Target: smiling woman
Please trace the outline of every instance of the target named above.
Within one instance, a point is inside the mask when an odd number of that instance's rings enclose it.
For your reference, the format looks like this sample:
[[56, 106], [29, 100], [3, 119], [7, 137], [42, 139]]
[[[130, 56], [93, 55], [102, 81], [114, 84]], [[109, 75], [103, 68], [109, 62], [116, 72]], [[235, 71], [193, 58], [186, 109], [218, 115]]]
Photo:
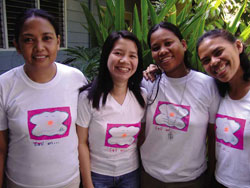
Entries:
[[0, 187], [2, 187], [4, 174], [4, 169], [6, 169], [6, 180], [8, 188], [39, 187], [62, 187], [79, 188], [80, 179], [79, 172], [78, 147], [75, 123], [76, 119], [79, 88], [88, 82], [79, 70], [55, 62], [60, 43], [60, 38], [56, 22], [52, 16], [45, 11], [36, 9], [30, 9], [21, 14], [16, 25], [14, 44], [18, 52], [25, 59], [25, 64], [15, 68], [5, 73], [0, 76], [0, 165]]
[[[150, 29], [148, 36], [148, 43], [151, 50], [152, 56], [156, 63], [163, 71], [153, 83], [149, 81], [143, 80], [143, 86], [148, 90], [148, 105], [146, 115], [146, 121], [145, 140], [140, 149], [143, 168], [141, 182], [143, 188], [162, 187], [189, 188], [187, 187], [198, 188], [204, 188], [210, 182], [206, 182], [205, 172], [207, 168], [206, 153], [206, 135], [209, 134], [209, 153], [212, 154], [213, 148], [212, 138], [213, 134], [213, 128], [219, 100], [219, 96], [214, 82], [212, 78], [202, 73], [191, 70], [187, 57], [187, 45], [179, 30], [175, 25], [165, 22], [161, 22]], [[212, 160], [211, 155], [208, 160]]]
[[83, 92], [80, 95], [78, 108], [77, 131], [79, 139], [80, 168], [82, 175], [84, 186], [90, 188], [116, 187], [117, 188], [128, 187], [139, 188], [139, 161], [137, 147], [137, 139], [141, 126], [141, 121], [144, 115], [146, 96], [145, 91], [140, 88], [140, 84], [142, 79], [142, 56], [140, 43], [136, 37], [131, 33], [127, 31], [112, 32], [106, 40], [103, 46], [102, 51], [98, 76], [92, 83], [82, 88]]
[[[24, 69], [30, 78], [37, 82], [43, 83], [51, 80], [54, 76], [56, 72], [56, 67], [54, 63], [60, 46], [60, 35], [56, 34], [56, 32], [52, 24], [47, 20], [43, 18], [39, 17], [31, 17], [26, 19], [23, 25], [19, 35], [14, 42], [14, 44], [18, 52], [18, 53], [22, 55], [25, 61]], [[40, 75], [43, 74], [47, 73], [46, 77]]]
[[206, 33], [198, 40], [197, 47], [197, 51], [203, 65], [208, 74], [212, 76], [216, 79], [218, 88], [222, 97], [217, 115], [216, 116], [216, 124], [215, 128], [216, 132], [216, 160], [217, 158], [215, 176], [217, 181], [217, 187], [221, 187], [250, 188], [250, 176], [246, 176], [250, 171], [249, 161], [250, 157], [250, 128], [249, 124], [250, 102], [250, 62], [244, 50], [244, 46], [241, 41], [237, 39], [230, 33], [224, 30], [213, 30]]
[[187, 69], [184, 63], [184, 56], [185, 52], [187, 49], [187, 45], [185, 40], [184, 39], [180, 40], [174, 33], [168, 30], [161, 28], [159, 28], [159, 29], [152, 33], [150, 40], [152, 56], [158, 66], [159, 66], [163, 69], [167, 76], [176, 78], [184, 76], [187, 74]]
[[[208, 38], [201, 43], [198, 50], [199, 56], [204, 67], [206, 71], [207, 72], [212, 76], [223, 82], [228, 82], [233, 81], [233, 77], [234, 77], [237, 71], [240, 71], [240, 61], [239, 54], [242, 53], [243, 49], [243, 44], [238, 40], [232, 45], [230, 42], [226, 41], [222, 38], [218, 37], [216, 41], [212, 38]], [[237, 74], [241, 74], [240, 72]]]
[[115, 42], [114, 47], [110, 53], [107, 64], [110, 74], [115, 85], [123, 82], [126, 86], [130, 77], [134, 74], [137, 69], [138, 63], [138, 57], [137, 52], [138, 50], [136, 44], [132, 41], [128, 39], [125, 39], [121, 38]]

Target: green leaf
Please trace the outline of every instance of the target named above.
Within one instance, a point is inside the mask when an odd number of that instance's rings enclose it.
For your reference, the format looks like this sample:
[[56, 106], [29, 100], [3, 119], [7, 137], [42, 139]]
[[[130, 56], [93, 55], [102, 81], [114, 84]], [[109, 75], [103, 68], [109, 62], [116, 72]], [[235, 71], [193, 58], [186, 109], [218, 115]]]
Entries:
[[147, 0], [148, 4], [149, 11], [152, 24], [153, 25], [159, 24], [158, 23], [158, 19], [155, 11], [150, 1], [151, 0]]
[[170, 0], [166, 1], [166, 4], [163, 8], [158, 16], [158, 21], [164, 20], [164, 19], [167, 15], [168, 14], [170, 9], [174, 6], [177, 1], [178, 0]]
[[90, 32], [89, 28], [84, 24], [80, 24], [89, 32]]
[[223, 29], [223, 25], [221, 25], [221, 23], [217, 21], [213, 21], [215, 22], [211, 22], [217, 27], [215, 28], [222, 29]]
[[133, 23], [133, 32], [137, 37], [139, 40], [140, 42], [142, 39], [142, 35], [140, 23], [137, 9], [137, 7], [135, 4], [134, 8]]
[[197, 29], [197, 26], [199, 26], [199, 23], [203, 23], [200, 21], [203, 19], [205, 19], [204, 16], [206, 12], [207, 8], [207, 4], [205, 5], [203, 5], [197, 13], [192, 17], [191, 18], [191, 19], [186, 21], [186, 22], [179, 26], [180, 29], [182, 33], [184, 38], [187, 39], [187, 37]]
[[80, 3], [83, 10], [86, 18], [87, 19], [88, 27], [89, 25], [88, 30], [89, 30], [92, 41], [96, 41], [97, 38], [97, 45], [96, 43], [92, 44], [94, 43], [91, 44], [95, 46], [99, 45], [100, 47], [103, 43], [104, 42], [98, 26], [95, 20], [95, 19], [92, 14], [89, 10], [89, 8], [82, 2]]
[[124, 4], [124, 0], [116, 0], [115, 3], [116, 1], [115, 8], [115, 30], [117, 31], [124, 30], [125, 28], [125, 20], [124, 15], [125, 11]]
[[235, 34], [235, 33], [237, 30], [238, 26], [240, 22], [241, 17], [243, 13], [245, 10], [247, 2], [247, 0], [245, 0], [244, 3], [239, 10], [235, 16], [233, 21], [231, 22], [229, 26], [228, 31], [234, 34]]
[[142, 37], [144, 42], [147, 43], [147, 39], [148, 29], [149, 31], [148, 26], [148, 7], [147, 0], [141, 0], [141, 21]]
[[196, 47], [197, 39], [203, 34], [205, 25], [205, 21], [204, 17], [200, 17], [202, 18], [196, 21], [198, 22], [195, 22], [196, 27], [194, 28], [192, 33], [191, 34], [190, 38], [188, 42], [188, 47], [189, 51], [192, 51], [190, 52], [197, 50], [195, 49]]
[[115, 5], [113, 1], [114, 0], [106, 0], [106, 4], [109, 11], [112, 16], [114, 14], [111, 14], [115, 12]]
[[105, 12], [105, 27], [107, 28], [108, 32], [109, 33], [114, 30], [115, 18], [115, 6], [112, 0], [107, 0], [106, 3], [107, 8]]
[[222, 2], [225, 2], [225, 0], [217, 0], [213, 8], [216, 9], [220, 6]]
[[246, 28], [245, 28], [239, 37], [240, 38], [244, 41], [246, 41], [250, 36], [250, 25]]
[[172, 8], [171, 7], [171, 12], [169, 16], [168, 17], [168, 22], [172, 23], [172, 24], [176, 25], [176, 7], [174, 4]]
[[104, 24], [100, 24], [99, 26], [102, 34], [102, 36], [104, 40], [105, 41], [108, 36], [109, 33], [108, 32], [106, 27], [104, 26], [102, 25]]
[[101, 9], [100, 5], [98, 0], [95, 0], [95, 1], [97, 8], [97, 12], [99, 20], [99, 22], [102, 22]]
[[187, 12], [188, 14], [188, 10], [191, 4], [191, 2], [190, 2], [188, 3], [187, 3], [178, 15], [177, 18], [177, 25], [178, 25], [183, 22], [188, 15]]
[[247, 54], [250, 54], [250, 46], [248, 46], [245, 50], [246, 55]]

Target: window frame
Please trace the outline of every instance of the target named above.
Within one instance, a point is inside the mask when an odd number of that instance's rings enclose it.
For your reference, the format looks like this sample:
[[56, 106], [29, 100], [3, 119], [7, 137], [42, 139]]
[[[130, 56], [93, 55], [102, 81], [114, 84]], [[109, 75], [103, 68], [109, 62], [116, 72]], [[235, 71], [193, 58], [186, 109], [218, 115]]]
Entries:
[[[0, 52], [3, 51], [16, 51], [15, 47], [9, 47], [8, 33], [7, 22], [6, 4], [6, 1], [8, 0], [2, 0], [2, 2], [0, 2], [3, 10], [0, 16], [2, 16], [3, 20], [2, 19], [3, 25], [3, 30], [2, 28], [3, 34], [3, 47], [0, 47]], [[68, 40], [67, 29], [67, 0], [62, 0], [63, 2], [63, 11], [62, 13], [64, 18], [63, 23], [64, 27], [63, 28], [63, 33], [64, 39], [63, 46], [59, 49], [62, 50], [67, 49]], [[35, 4], [36, 4], [36, 8], [40, 9], [40, 0], [34, 0]]]

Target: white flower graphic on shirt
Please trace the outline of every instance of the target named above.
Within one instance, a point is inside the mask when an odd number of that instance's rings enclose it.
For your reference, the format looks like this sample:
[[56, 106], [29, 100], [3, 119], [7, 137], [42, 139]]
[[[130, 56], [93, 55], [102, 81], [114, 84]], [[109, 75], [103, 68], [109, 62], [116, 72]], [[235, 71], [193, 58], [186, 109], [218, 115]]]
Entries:
[[217, 118], [216, 121], [217, 128], [216, 130], [216, 134], [217, 138], [223, 140], [225, 142], [233, 144], [231, 145], [235, 145], [237, 144], [239, 140], [238, 139], [234, 134], [236, 132], [240, 129], [240, 125], [236, 121], [227, 119], [228, 118]]
[[67, 126], [62, 123], [69, 117], [68, 113], [60, 111], [56, 111], [54, 112], [45, 112], [35, 115], [31, 117], [30, 122], [36, 125], [34, 129], [32, 130], [32, 134], [35, 136], [44, 136], [63, 135], [67, 130]]
[[159, 107], [160, 114], [158, 114], [155, 118], [156, 123], [159, 124], [164, 124], [170, 127], [175, 127], [179, 129], [183, 129], [186, 126], [182, 119], [184, 117], [188, 115], [188, 110], [182, 107], [173, 105], [174, 104], [161, 104]]
[[139, 132], [140, 129], [141, 128], [132, 126], [128, 127], [123, 126], [119, 127], [114, 127], [109, 130], [109, 133], [112, 137], [108, 139], [108, 143], [112, 145], [113, 145], [117, 144], [122, 146], [125, 145], [131, 145], [135, 140], [134, 136]]

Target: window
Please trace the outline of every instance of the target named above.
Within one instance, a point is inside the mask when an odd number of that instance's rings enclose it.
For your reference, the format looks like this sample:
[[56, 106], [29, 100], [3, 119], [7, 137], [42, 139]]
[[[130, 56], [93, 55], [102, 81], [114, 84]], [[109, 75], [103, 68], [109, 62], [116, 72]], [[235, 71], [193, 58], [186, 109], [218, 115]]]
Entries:
[[[3, 14], [1, 14], [0, 17], [0, 48], [3, 48], [3, 37], [4, 39], [3, 32], [3, 27], [4, 29], [3, 24]], [[0, 3], [0, 13], [2, 13], [3, 12], [2, 3]]]
[[63, 47], [65, 46], [64, 31], [65, 26], [64, 21], [65, 16], [64, 15], [64, 5], [63, 0], [40, 0], [40, 8], [47, 11], [52, 15], [54, 16], [58, 24], [60, 33], [61, 35], [61, 47]]
[[27, 9], [32, 8], [39, 8], [47, 11], [55, 17], [57, 22], [58, 22], [59, 27], [61, 36], [61, 47], [65, 47], [65, 14], [64, 8], [65, 4], [65, 0], [4, 0], [1, 3], [0, 7], [1, 11], [0, 20], [1, 27], [0, 32], [0, 48], [9, 49], [7, 48], [12, 48], [14, 47], [12, 42], [14, 38], [14, 32], [16, 20], [16, 16]]

